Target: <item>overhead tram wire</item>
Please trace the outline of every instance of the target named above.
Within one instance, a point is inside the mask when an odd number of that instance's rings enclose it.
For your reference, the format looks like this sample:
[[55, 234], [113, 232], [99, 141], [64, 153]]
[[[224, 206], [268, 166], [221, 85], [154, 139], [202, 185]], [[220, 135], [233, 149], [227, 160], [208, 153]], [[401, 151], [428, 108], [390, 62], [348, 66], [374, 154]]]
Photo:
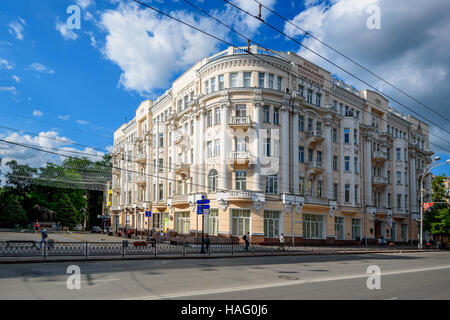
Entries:
[[296, 43], [300, 46], [303, 47], [314, 54], [318, 56], [339, 69], [343, 71], [354, 78], [365, 84], [374, 90], [381, 95], [386, 97], [402, 106], [411, 112], [424, 119], [449, 134], [450, 134], [450, 131], [443, 128], [439, 125], [428, 119], [428, 118], [413, 110], [389, 95], [384, 93], [364, 80], [336, 64], [329, 59], [316, 52], [295, 39], [291, 37], [282, 31], [263, 20], [236, 5], [231, 2], [227, 0], [223, 0], [223, 1], [259, 21], [291, 40]]
[[[250, 42], [254, 43], [260, 47], [265, 48], [265, 46], [261, 45], [254, 41], [249, 38], [233, 28], [222, 22], [202, 9], [187, 0], [182, 0], [200, 12], [221, 24], [245, 39]], [[279, 68], [279, 67], [260, 57], [253, 54], [247, 50], [244, 51], [248, 53], [267, 63], [268, 63], [281, 70], [284, 72], [286, 71]], [[367, 114], [371, 114], [379, 119], [384, 121], [385, 120], [375, 113], [362, 109], [361, 111]], [[438, 135], [431, 132], [430, 129], [430, 134], [440, 139], [446, 143], [450, 142], [449, 141]], [[274, 52], [271, 50], [269, 50], [281, 58], [283, 59], [285, 58]], [[327, 79], [323, 79], [332, 85], [334, 84]], [[295, 77], [296, 76], [289, 71], [288, 72], [290, 75]], [[333, 97], [338, 98], [337, 96], [330, 92]], [[237, 47], [231, 44], [232, 47], [237, 48]], [[210, 35], [206, 32], [202, 32], [208, 35]], [[229, 42], [221, 41], [227, 44]], [[440, 149], [444, 150], [441, 146]]]
[[298, 29], [304, 32], [304, 36], [308, 36], [317, 41], [338, 54], [351, 62], [357, 66], [371, 74], [377, 78], [403, 94], [426, 108], [430, 111], [449, 122], [450, 121], [447, 117], [440, 113], [434, 110], [419, 100], [415, 98], [403, 90], [399, 88], [383, 78], [362, 65], [353, 59], [316, 37], [310, 32], [305, 30], [290, 20], [284, 17], [272, 9], [257, 0], [253, 0], [272, 13], [288, 23]]

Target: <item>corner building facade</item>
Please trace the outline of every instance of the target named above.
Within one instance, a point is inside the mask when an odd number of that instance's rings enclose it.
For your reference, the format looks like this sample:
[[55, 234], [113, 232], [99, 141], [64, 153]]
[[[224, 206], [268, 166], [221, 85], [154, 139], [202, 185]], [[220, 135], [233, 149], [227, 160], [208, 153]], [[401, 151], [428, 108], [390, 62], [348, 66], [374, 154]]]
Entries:
[[[429, 127], [413, 117], [401, 114], [389, 107], [389, 102], [378, 93], [368, 90], [359, 91], [332, 77], [331, 73], [293, 53], [275, 52], [252, 46], [250, 56], [242, 49], [230, 48], [197, 63], [174, 81], [171, 88], [155, 101], [146, 100], [138, 107], [135, 118], [118, 129], [114, 136], [111, 224], [116, 229], [132, 229], [142, 234], [150, 230], [169, 230], [171, 235], [190, 236], [201, 235], [203, 217], [197, 214], [196, 201], [204, 197], [210, 200], [210, 213], [204, 216], [204, 231], [214, 237], [235, 237], [239, 239], [249, 231], [253, 242], [278, 242], [279, 234], [284, 233], [287, 242], [304, 243], [352, 243], [367, 238], [370, 242], [382, 236], [397, 242], [410, 242], [418, 239], [419, 187], [420, 174], [432, 155], [429, 145]], [[432, 189], [429, 178], [425, 185], [427, 190]], [[151, 211], [151, 217], [145, 217], [145, 211]]]

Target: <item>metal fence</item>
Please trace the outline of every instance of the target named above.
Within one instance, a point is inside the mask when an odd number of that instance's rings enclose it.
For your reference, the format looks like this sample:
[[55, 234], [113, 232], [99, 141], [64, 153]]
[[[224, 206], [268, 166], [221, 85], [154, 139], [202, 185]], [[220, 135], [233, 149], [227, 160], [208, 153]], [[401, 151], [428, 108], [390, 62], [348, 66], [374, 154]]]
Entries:
[[120, 242], [56, 242], [51, 240], [46, 243], [41, 243], [38, 241], [0, 241], [0, 257], [39, 257], [43, 258], [50, 257], [103, 257], [107, 256], [116, 257], [147, 256], [151, 257], [162, 256], [221, 255], [225, 255], [270, 253], [275, 254], [279, 252], [292, 253], [330, 253], [361, 252], [375, 250], [389, 251], [398, 250], [418, 250], [417, 245], [396, 245], [392, 247], [384, 245], [373, 245], [369, 246], [359, 245], [346, 246], [332, 245], [286, 245], [282, 247], [276, 244], [272, 245], [252, 244], [246, 249], [245, 245], [234, 240], [211, 240], [209, 245], [204, 244], [204, 253], [202, 253], [202, 246], [201, 239], [177, 240], [171, 240], [157, 239], [152, 241], [132, 240], [124, 240]]

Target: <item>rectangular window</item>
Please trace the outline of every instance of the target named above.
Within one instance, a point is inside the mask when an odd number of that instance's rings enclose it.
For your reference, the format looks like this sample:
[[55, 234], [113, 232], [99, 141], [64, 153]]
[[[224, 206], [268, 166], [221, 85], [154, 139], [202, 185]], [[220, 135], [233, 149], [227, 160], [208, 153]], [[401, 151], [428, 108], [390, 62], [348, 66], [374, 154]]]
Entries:
[[159, 200], [161, 203], [164, 199], [164, 186], [163, 184], [159, 184]]
[[239, 190], [246, 190], [246, 171], [244, 170], [237, 170], [235, 174], [236, 178], [236, 189]]
[[393, 222], [392, 221], [391, 234], [391, 241], [397, 241], [397, 224]]
[[314, 151], [312, 149], [308, 149], [308, 162], [313, 162], [313, 155]]
[[338, 197], [338, 185], [339, 184], [335, 183], [333, 188], [334, 194], [334, 200], [337, 201]]
[[303, 214], [303, 238], [310, 239], [320, 239], [324, 238], [324, 216], [319, 215], [307, 214]]
[[391, 193], [388, 193], [387, 201], [388, 199], [387, 203], [388, 201], [388, 208], [391, 208], [392, 206], [391, 207], [392, 201], [391, 199], [392, 197]]
[[218, 229], [219, 220], [218, 213], [218, 209], [210, 209], [210, 212], [208, 216], [207, 214], [208, 224], [208, 234], [212, 236], [218, 236], [218, 232], [219, 228]]
[[344, 221], [344, 217], [339, 217], [335, 216], [335, 230], [336, 240], [345, 240], [344, 225], [345, 227]]
[[266, 123], [270, 123], [270, 107], [268, 106], [264, 106], [263, 109], [263, 122]]
[[400, 210], [401, 208], [401, 194], [397, 194], [397, 209]]
[[303, 85], [299, 85], [299, 92], [302, 97], [304, 97], [304, 86]]
[[334, 128], [332, 130], [332, 139], [333, 143], [337, 143], [337, 130], [338, 129]]
[[238, 87], [238, 73], [230, 73], [230, 86], [231, 88], [235, 88]]
[[304, 128], [304, 116], [300, 115], [299, 118], [299, 130], [300, 132], [304, 132], [305, 131]]
[[361, 219], [352, 218], [352, 240], [360, 240], [361, 238]]
[[402, 242], [408, 242], [408, 225], [406, 224], [401, 224], [401, 234]]
[[345, 201], [346, 203], [350, 202], [350, 184], [345, 184]]
[[215, 92], [216, 90], [216, 78], [211, 78], [210, 83], [211, 81], [211, 92]]
[[354, 195], [355, 197], [355, 204], [358, 204], [359, 203], [358, 198], [358, 185], [355, 185]]
[[322, 151], [317, 151], [316, 154], [316, 160], [318, 163], [322, 163]]
[[251, 72], [244, 72], [244, 87], [251, 87]]
[[356, 129], [354, 129], [354, 144], [357, 145], [358, 143], [358, 130]]
[[282, 79], [279, 75], [277, 78], [277, 87], [279, 91], [282, 91]]
[[338, 171], [338, 156], [333, 156], [333, 169], [334, 171]]
[[273, 74], [269, 74], [268, 83], [268, 88], [273, 89], [274, 89], [274, 76]]
[[322, 94], [318, 93], [316, 95], [316, 106], [320, 107], [321, 105], [321, 95]]
[[[206, 80], [205, 83], [205, 90], [206, 94], [209, 94], [210, 93], [210, 89], [209, 80]], [[185, 107], [186, 109], [186, 106]]]
[[273, 175], [271, 176], [266, 176], [265, 192], [269, 194], [278, 194], [278, 177], [277, 175]]
[[312, 104], [312, 101], [313, 91], [309, 89], [307, 91], [307, 102]]
[[357, 175], [358, 171], [358, 159], [356, 156], [354, 159], [354, 171]]
[[299, 189], [300, 195], [305, 195], [305, 186], [304, 179], [305, 178], [301, 177], [299, 179]]
[[265, 73], [261, 72], [259, 72], [258, 75], [258, 83], [260, 88], [264, 88], [265, 86]]
[[175, 219], [175, 231], [180, 234], [189, 234], [190, 232], [190, 212], [179, 212], [175, 214], [176, 218]]
[[215, 125], [220, 124], [221, 118], [220, 119], [221, 115], [221, 111], [220, 108], [215, 108]]
[[163, 158], [159, 158], [158, 161], [159, 161], [158, 166], [159, 167], [158, 170], [160, 172], [164, 172], [164, 160]]
[[216, 139], [215, 141], [214, 139], [214, 156], [216, 157], [220, 157], [220, 139]]
[[208, 159], [212, 158], [213, 152], [212, 147], [212, 143], [213, 142], [209, 141], [207, 143], [207, 157]]
[[397, 182], [396, 180], [397, 185], [400, 185], [401, 183], [401, 172], [399, 171], [396, 172], [397, 176]]
[[350, 130], [351, 129], [345, 128], [344, 131], [344, 142], [345, 144], [349, 144], [350, 142], [349, 138]]
[[219, 90], [223, 90], [225, 89], [224, 85], [225, 83], [224, 79], [224, 75], [219, 75], [218, 80], [219, 78]]
[[348, 172], [350, 171], [350, 158], [349, 156], [345, 156], [345, 157], [344, 160], [345, 158], [344, 164], [345, 162], [345, 171]]
[[242, 209], [231, 209], [232, 221], [232, 235], [234, 236], [241, 237], [246, 234], [250, 232], [250, 219], [251, 215], [250, 210]]
[[163, 147], [164, 145], [164, 135], [165, 134], [161, 133], [159, 135], [159, 147]]
[[271, 139], [269, 138], [265, 138], [264, 145], [264, 156], [270, 157], [271, 153]]
[[396, 148], [396, 160], [400, 161], [401, 159], [401, 150], [400, 148]]
[[274, 108], [274, 112], [273, 116], [274, 120], [273, 122], [275, 125], [279, 125], [279, 108]]
[[264, 237], [267, 238], [277, 238], [279, 237], [280, 211], [264, 210], [264, 211]]
[[299, 161], [300, 163], [304, 163], [304, 148], [303, 146], [299, 146]]

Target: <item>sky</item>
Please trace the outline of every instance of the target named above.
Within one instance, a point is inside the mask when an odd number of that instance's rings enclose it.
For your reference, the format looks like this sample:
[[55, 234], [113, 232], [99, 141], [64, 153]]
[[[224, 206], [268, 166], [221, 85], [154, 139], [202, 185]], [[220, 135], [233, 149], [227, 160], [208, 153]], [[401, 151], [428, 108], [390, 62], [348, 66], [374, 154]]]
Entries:
[[[197, 61], [224, 49], [227, 45], [158, 14], [129, 0], [23, 0], [19, 1], [4, 1], [0, 9], [0, 139], [66, 151], [76, 150], [89, 154], [93, 160], [112, 149], [114, 131], [126, 120], [130, 120], [141, 101], [156, 98], [170, 87], [171, 82]], [[419, 0], [311, 0], [301, 1], [279, 0], [259, 0], [275, 11], [403, 90], [439, 114], [432, 112], [351, 63], [267, 10], [262, 10], [263, 19], [297, 40], [302, 46], [220, 0], [188, 0], [261, 45], [275, 50], [295, 52], [326, 69], [358, 89], [365, 89], [366, 85], [312, 53], [310, 49], [343, 67], [434, 123], [431, 127], [434, 152], [444, 160], [450, 158], [449, 124], [445, 117], [450, 119], [450, 2], [446, 0], [423, 1]], [[183, 0], [142, 1], [236, 45], [246, 45], [246, 40], [197, 11]], [[37, 166], [45, 161], [38, 153], [0, 145], [0, 152], [7, 156], [31, 158]], [[69, 29], [67, 21], [74, 13], [69, 9], [72, 4], [78, 6], [81, 20], [80, 29]], [[230, 0], [235, 4], [255, 14], [259, 11], [255, 0]], [[442, 165], [432, 173], [450, 175], [450, 165]], [[391, 100], [392, 107], [408, 114], [414, 113]], [[380, 23], [369, 29], [368, 21]], [[372, 19], [375, 12], [379, 12], [379, 20]]]

